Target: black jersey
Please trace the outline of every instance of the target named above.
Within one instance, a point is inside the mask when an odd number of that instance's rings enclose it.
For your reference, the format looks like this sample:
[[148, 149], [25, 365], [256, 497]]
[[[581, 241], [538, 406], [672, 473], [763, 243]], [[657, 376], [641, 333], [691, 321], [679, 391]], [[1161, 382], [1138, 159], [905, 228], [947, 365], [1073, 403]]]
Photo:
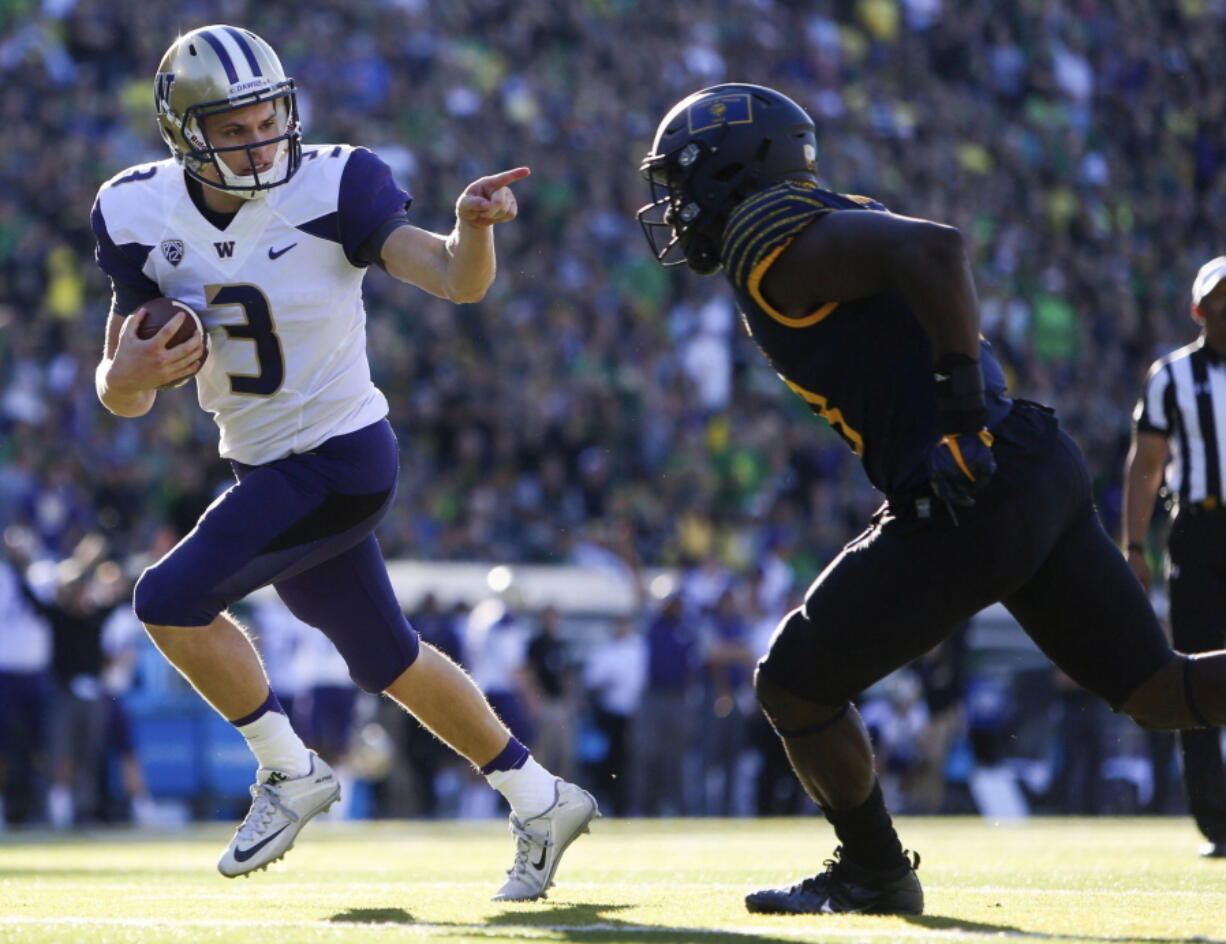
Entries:
[[[757, 193], [736, 207], [725, 229], [721, 254], [726, 275], [734, 289], [748, 331], [786, 384], [837, 432], [861, 459], [870, 481], [889, 496], [907, 496], [926, 488], [925, 455], [938, 439], [931, 347], [921, 324], [902, 294], [889, 292], [850, 301], [829, 302], [801, 317], [790, 317], [774, 309], [761, 293], [760, 284], [773, 262], [804, 228], [821, 215], [846, 209], [886, 211], [881, 204], [868, 198], [836, 194], [809, 183], [788, 181]], [[1003, 374], [986, 341], [981, 340], [980, 361], [984, 377], [989, 428], [999, 422], [1010, 410]]]

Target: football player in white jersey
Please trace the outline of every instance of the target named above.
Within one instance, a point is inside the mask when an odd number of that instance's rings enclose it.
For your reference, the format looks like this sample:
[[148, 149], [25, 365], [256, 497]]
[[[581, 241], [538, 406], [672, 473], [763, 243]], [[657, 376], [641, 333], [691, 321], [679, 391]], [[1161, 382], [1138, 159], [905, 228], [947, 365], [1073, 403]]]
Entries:
[[210, 347], [196, 379], [200, 403], [219, 423], [221, 456], [231, 461], [238, 481], [203, 514], [193, 531], [140, 577], [133, 606], [157, 646], [211, 705], [243, 734], [259, 762], [250, 810], [218, 864], [227, 877], [254, 872], [285, 855], [305, 822], [337, 800], [340, 790], [328, 765], [304, 746], [280, 709], [252, 643], [225, 608], [269, 583], [299, 618], [326, 633], [346, 660], [355, 683], [367, 691], [388, 693], [481, 771], [511, 805], [517, 855], [496, 900], [544, 898], [563, 852], [598, 813], [589, 793], [546, 772], [508, 731], [464, 671], [420, 639], [402, 616], [373, 531], [394, 498], [399, 457], [383, 394], [370, 382], [360, 284], [366, 267], [374, 263], [399, 280], [459, 303], [480, 300], [495, 277], [492, 225], [513, 220], [518, 209], [509, 185], [530, 173], [524, 167], [480, 178], [459, 195], [453, 232], [445, 236], [414, 227], [405, 216], [411, 200], [373, 152], [345, 145], [302, 146], [294, 86], [270, 45], [246, 29], [214, 24], [176, 38], [159, 65], [154, 87], [157, 122], [173, 158], [128, 169], [102, 185], [91, 216], [99, 262], [114, 291], [96, 384], [101, 403], [120, 417], [149, 413], [159, 389], [190, 376], [205, 354], [200, 336], [168, 349], [182, 313], [149, 340], [137, 336], [146, 302], [163, 295], [179, 299], [200, 314]]

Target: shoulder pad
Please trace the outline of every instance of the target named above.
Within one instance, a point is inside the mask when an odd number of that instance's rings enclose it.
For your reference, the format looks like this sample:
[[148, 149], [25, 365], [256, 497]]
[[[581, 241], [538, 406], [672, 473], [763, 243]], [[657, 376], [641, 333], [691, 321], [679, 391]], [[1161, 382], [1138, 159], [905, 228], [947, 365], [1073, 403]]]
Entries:
[[831, 206], [826, 193], [813, 184], [789, 181], [766, 189], [742, 202], [733, 212], [724, 231], [721, 252], [721, 259], [728, 277], [736, 287], [744, 287], [754, 269], [768, 253], [793, 238], [817, 216], [834, 211], [838, 207]]

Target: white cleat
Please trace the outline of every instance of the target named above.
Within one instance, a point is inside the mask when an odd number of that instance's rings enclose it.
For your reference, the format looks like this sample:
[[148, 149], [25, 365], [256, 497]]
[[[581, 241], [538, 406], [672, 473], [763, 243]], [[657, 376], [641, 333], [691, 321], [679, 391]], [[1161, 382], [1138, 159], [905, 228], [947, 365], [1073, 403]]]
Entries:
[[588, 833], [590, 821], [600, 815], [595, 799], [588, 792], [573, 784], [557, 779], [555, 783], [555, 801], [546, 811], [521, 822], [513, 813], [510, 818], [510, 828], [517, 841], [515, 859], [506, 882], [492, 901], [523, 901], [545, 898], [563, 853], [579, 835]]
[[257, 782], [250, 787], [252, 803], [247, 815], [218, 863], [218, 869], [225, 877], [235, 877], [263, 869], [284, 856], [293, 845], [297, 835], [311, 818], [327, 809], [340, 798], [340, 787], [330, 766], [311, 751], [311, 770], [305, 775], [291, 779], [279, 771], [260, 768], [257, 772]]

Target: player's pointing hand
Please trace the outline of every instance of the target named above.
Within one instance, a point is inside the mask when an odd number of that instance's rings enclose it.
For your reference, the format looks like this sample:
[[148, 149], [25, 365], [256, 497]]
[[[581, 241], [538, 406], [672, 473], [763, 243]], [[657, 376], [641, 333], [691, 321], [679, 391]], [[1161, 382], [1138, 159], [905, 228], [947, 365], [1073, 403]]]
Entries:
[[456, 215], [461, 222], [484, 227], [514, 219], [517, 214], [517, 202], [509, 185], [529, 175], [532, 171], [527, 167], [520, 167], [477, 179], [466, 187], [457, 202]]

